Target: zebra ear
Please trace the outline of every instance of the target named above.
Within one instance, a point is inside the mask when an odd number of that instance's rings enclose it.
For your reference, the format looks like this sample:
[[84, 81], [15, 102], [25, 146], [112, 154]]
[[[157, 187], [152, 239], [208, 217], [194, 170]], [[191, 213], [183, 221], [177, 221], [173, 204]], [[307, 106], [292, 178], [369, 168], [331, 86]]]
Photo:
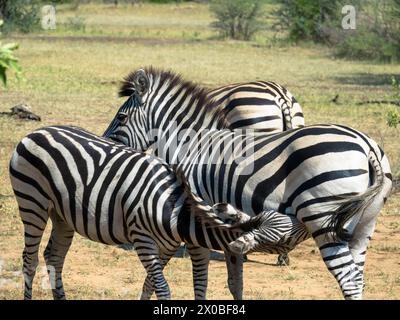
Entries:
[[146, 93], [149, 87], [149, 81], [148, 77], [146, 73], [143, 69], [140, 69], [136, 71], [134, 77], [133, 82], [136, 90], [139, 95], [142, 96]]

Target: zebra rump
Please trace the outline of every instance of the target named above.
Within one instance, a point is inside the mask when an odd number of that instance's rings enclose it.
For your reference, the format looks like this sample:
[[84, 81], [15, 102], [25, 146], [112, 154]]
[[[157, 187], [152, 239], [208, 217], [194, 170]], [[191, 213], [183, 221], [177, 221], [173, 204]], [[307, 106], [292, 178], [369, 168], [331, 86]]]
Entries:
[[177, 178], [181, 181], [187, 197], [186, 204], [200, 224], [204, 224], [208, 228], [213, 228], [222, 232], [227, 231], [238, 235], [236, 239], [229, 243], [229, 249], [235, 254], [240, 255], [258, 251], [259, 252], [283, 254], [290, 252], [299, 243], [310, 237], [310, 235], [303, 224], [293, 216], [282, 214], [273, 210], [266, 210], [255, 216], [251, 216], [241, 211], [236, 209], [231, 205], [227, 203], [218, 203], [210, 207], [200, 198], [193, 193], [182, 171], [176, 170]]

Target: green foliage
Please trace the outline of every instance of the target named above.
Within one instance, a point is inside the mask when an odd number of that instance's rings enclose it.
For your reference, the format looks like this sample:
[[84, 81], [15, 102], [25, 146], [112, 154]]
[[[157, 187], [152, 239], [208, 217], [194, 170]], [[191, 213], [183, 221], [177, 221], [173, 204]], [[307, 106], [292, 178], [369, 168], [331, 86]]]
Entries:
[[[14, 56], [14, 51], [18, 48], [18, 44], [14, 43], [8, 43], [3, 45], [0, 41], [0, 80], [3, 84], [5, 87], [7, 84], [7, 77], [6, 73], [8, 69], [9, 69], [13, 70], [16, 74], [18, 78], [19, 77], [21, 73], [21, 68], [18, 63], [18, 59]], [[2, 26], [3, 22], [4, 21], [0, 20], [0, 26]]]
[[39, 26], [39, 0], [0, 0], [0, 16], [4, 21], [4, 27], [3, 31], [8, 32], [16, 30], [27, 33], [33, 30], [34, 28]]
[[392, 110], [387, 113], [387, 123], [389, 127], [397, 128], [397, 124], [398, 126], [400, 123], [400, 115], [398, 111], [396, 110]]
[[212, 0], [210, 4], [210, 9], [217, 19], [217, 21], [213, 22], [212, 26], [220, 31], [221, 35], [225, 37], [229, 37], [233, 39], [242, 40], [250, 40], [253, 35], [261, 28], [263, 27], [263, 23], [260, 19], [262, 13], [260, 0]]
[[357, 28], [352, 32], [348, 32], [337, 44], [337, 55], [343, 57], [348, 57], [358, 59], [364, 59], [381, 61], [386, 62], [400, 62], [400, 0], [364, 0], [359, 8], [357, 15]]
[[281, 4], [281, 7], [274, 13], [280, 21], [274, 26], [282, 30], [287, 30], [289, 33], [289, 39], [296, 42], [300, 40], [311, 40], [317, 42], [325, 42], [327, 37], [324, 31], [326, 25], [330, 25], [333, 21], [337, 23], [342, 20], [339, 18], [341, 13], [342, 1], [340, 0], [278, 0], [277, 2]]
[[[400, 124], [400, 113], [396, 110], [390, 110], [387, 114], [387, 123], [389, 127], [397, 128], [398, 127], [396, 126]], [[396, 80], [396, 79], [393, 75], [392, 80], [393, 96], [395, 100], [400, 100], [400, 82]]]

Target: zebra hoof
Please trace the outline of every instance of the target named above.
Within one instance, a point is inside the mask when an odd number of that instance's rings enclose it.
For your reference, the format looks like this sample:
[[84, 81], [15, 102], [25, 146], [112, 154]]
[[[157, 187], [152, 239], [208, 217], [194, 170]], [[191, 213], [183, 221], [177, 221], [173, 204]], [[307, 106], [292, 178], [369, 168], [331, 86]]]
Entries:
[[289, 261], [289, 256], [286, 254], [280, 254], [278, 257], [277, 262], [277, 266], [289, 266], [290, 260]]

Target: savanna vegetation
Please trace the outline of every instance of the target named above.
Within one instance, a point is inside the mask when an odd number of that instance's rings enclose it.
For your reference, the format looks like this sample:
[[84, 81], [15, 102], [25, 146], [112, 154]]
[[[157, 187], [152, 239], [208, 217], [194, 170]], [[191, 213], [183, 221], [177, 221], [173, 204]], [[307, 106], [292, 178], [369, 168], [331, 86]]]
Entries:
[[[289, 30], [262, 27], [247, 40], [232, 40], [214, 26], [216, 19], [207, 3], [181, 2], [158, 4], [137, 1], [81, 2], [70, 1], [56, 6], [56, 28], [44, 30], [39, 28], [27, 34], [15, 29], [3, 35], [2, 43], [19, 43], [19, 49], [12, 52], [22, 68], [22, 76], [19, 80], [9, 71], [7, 87], [0, 86], [0, 113], [6, 112], [13, 106], [23, 102], [31, 105], [33, 111], [41, 116], [43, 122], [22, 121], [0, 114], [0, 299], [22, 299], [21, 257], [23, 245], [23, 231], [8, 176], [8, 162], [13, 149], [23, 136], [41, 126], [55, 124], [74, 124], [101, 135], [123, 101], [117, 97], [118, 81], [130, 71], [146, 65], [171, 69], [203, 85], [213, 87], [233, 82], [256, 80], [272, 80], [282, 83], [297, 97], [303, 107], [307, 124], [324, 123], [338, 123], [348, 125], [367, 133], [379, 143], [388, 155], [395, 175], [400, 177], [400, 107], [392, 103], [399, 100], [400, 65], [393, 59], [356, 60], [338, 57], [334, 48], [323, 42], [314, 42], [313, 36], [305, 41], [288, 41]], [[137, 299], [145, 276], [144, 270], [135, 254], [113, 247], [104, 246], [76, 236], [65, 265], [64, 280], [67, 297], [78, 299]], [[292, 252], [290, 267], [278, 267], [274, 265], [277, 256], [249, 255], [252, 261], [245, 264], [245, 299], [341, 299], [340, 291], [335, 281], [326, 269], [312, 241], [307, 241]], [[400, 299], [399, 263], [400, 259], [400, 193], [395, 193], [389, 200], [380, 217], [367, 257], [365, 299]], [[192, 299], [190, 259], [177, 258], [172, 260], [165, 273], [171, 287], [173, 298]], [[224, 261], [212, 261], [210, 268], [209, 299], [231, 298], [226, 283], [226, 269]], [[256, 16], [269, 26], [280, 24], [275, 12], [284, 8], [276, 1], [263, 1], [259, 3], [264, 16]], [[40, 269], [34, 287], [34, 298], [51, 299], [51, 291], [46, 289], [47, 275]]]

